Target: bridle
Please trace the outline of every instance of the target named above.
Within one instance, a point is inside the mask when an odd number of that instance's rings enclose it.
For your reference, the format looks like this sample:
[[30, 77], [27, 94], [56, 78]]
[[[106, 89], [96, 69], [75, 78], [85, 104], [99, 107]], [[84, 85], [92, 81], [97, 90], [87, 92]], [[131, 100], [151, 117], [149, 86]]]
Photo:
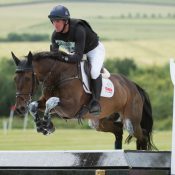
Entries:
[[17, 66], [16, 73], [23, 72], [32, 72], [32, 83], [31, 90], [28, 92], [24, 93], [16, 92], [16, 98], [19, 98], [17, 97], [24, 99], [23, 95], [24, 96], [29, 96], [29, 100], [27, 101], [27, 105], [32, 101], [32, 97], [34, 93], [34, 91], [36, 87], [36, 86], [38, 83], [37, 77], [36, 76], [34, 72], [32, 67], [30, 68], [20, 68], [22, 67], [18, 68]]
[[[16, 92], [16, 98], [21, 98], [25, 100], [23, 96], [29, 96], [29, 100], [25, 102], [28, 106], [32, 100], [32, 96], [34, 95], [34, 91], [36, 87], [36, 85], [38, 85], [39, 84], [39, 80], [38, 80], [36, 75], [35, 72], [34, 72], [32, 67], [17, 67], [16, 69], [16, 73], [23, 72], [32, 72], [32, 83], [31, 90], [28, 92], [24, 93]], [[45, 79], [41, 82], [40, 83], [42, 83], [42, 88], [45, 89], [49, 89], [51, 90], [55, 88], [56, 87], [60, 86], [65, 83], [69, 81], [71, 81], [75, 79], [79, 79], [81, 82], [81, 77], [80, 79], [78, 72], [77, 75], [71, 76], [60, 80], [53, 86], [54, 85], [49, 86], [47, 85], [47, 81], [50, 77], [52, 75], [53, 71], [56, 67], [56, 64], [58, 63], [54, 63], [51, 67], [50, 71], [49, 71], [45, 77]]]

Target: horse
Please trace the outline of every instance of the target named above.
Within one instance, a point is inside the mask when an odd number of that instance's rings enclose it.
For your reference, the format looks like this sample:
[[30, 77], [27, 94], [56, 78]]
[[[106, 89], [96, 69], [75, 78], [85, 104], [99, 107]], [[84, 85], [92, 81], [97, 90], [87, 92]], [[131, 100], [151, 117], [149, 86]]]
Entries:
[[[128, 131], [129, 135], [126, 140], [128, 144], [134, 136], [136, 139], [136, 150], [150, 150], [157, 149], [154, 144], [152, 138], [153, 119], [152, 114], [152, 109], [148, 94], [138, 85], [122, 75], [116, 74], [111, 74], [109, 78], [113, 83], [115, 91], [113, 96], [109, 98], [102, 97], [100, 98], [101, 112], [99, 116], [94, 116], [89, 113], [87, 105], [91, 99], [91, 95], [86, 93], [83, 88], [82, 81], [79, 70], [79, 63], [69, 63], [58, 58], [60, 53], [43, 51], [45, 52], [41, 52], [33, 53], [29, 52], [25, 59], [21, 60], [12, 53], [13, 59], [16, 65], [16, 74], [14, 79], [16, 86], [16, 108], [19, 113], [24, 114], [29, 110], [33, 116], [37, 127], [38, 132], [42, 132], [44, 134], [51, 134], [55, 129], [51, 119], [51, 114], [55, 114], [64, 119], [72, 119], [77, 118], [80, 120], [81, 118], [90, 120], [92, 125], [97, 131], [110, 132], [114, 134], [116, 139], [115, 142], [115, 149], [122, 149], [123, 129], [124, 128]], [[31, 102], [32, 98], [39, 83], [42, 85], [42, 95], [37, 101]], [[42, 120], [38, 115], [39, 110], [40, 111], [44, 112], [44, 116]], [[116, 122], [119, 118], [120, 122]]]

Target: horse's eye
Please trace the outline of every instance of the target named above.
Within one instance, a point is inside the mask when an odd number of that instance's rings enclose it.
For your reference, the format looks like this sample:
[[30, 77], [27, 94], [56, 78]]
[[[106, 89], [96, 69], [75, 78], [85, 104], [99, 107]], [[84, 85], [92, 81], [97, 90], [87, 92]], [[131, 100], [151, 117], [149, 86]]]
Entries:
[[30, 81], [30, 78], [29, 77], [25, 77], [25, 81]]

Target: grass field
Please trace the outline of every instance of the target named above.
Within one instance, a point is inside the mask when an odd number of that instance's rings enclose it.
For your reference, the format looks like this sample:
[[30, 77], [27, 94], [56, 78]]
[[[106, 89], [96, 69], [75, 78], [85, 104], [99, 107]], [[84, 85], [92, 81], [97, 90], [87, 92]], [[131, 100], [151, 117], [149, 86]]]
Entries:
[[[112, 1], [110, 3], [94, 1], [84, 1], [60, 2], [70, 9], [72, 17], [83, 18], [89, 21], [95, 30], [104, 41], [106, 48], [106, 58], [115, 58], [117, 57], [122, 58], [126, 57], [135, 59], [136, 63], [140, 65], [145, 65], [164, 64], [168, 62], [170, 57], [175, 57], [175, 22], [174, 18], [165, 18], [169, 15], [175, 15], [175, 6], [165, 5], [159, 5], [164, 2], [161, 0], [149, 0], [147, 5], [145, 1], [138, 1], [138, 3], [131, 3], [134, 2], [130, 0], [124, 3]], [[47, 34], [51, 35], [53, 28], [47, 17], [53, 6], [57, 5], [57, 2], [49, 2], [51, 3], [31, 4], [27, 4], [11, 6], [0, 6], [0, 19], [2, 22], [0, 26], [0, 38], [6, 37], [9, 33], [16, 32], [14, 33]], [[13, 42], [8, 43], [0, 42], [0, 58], [5, 57], [11, 58], [10, 52], [13, 51], [19, 56], [26, 55], [29, 50], [34, 51], [38, 51], [49, 50], [49, 41], [47, 42], [39, 42], [33, 43], [25, 42], [21, 43]], [[13, 1], [9, 0], [6, 3], [17, 3], [22, 2], [19, 0]], [[147, 18], [142, 18], [143, 15], [147, 15]], [[166, 3], [174, 3], [170, 0]], [[150, 18], [154, 14], [156, 18]], [[119, 18], [122, 14], [125, 18]], [[140, 17], [136, 18], [134, 17], [140, 15]], [[83, 10], [85, 6], [87, 10]], [[131, 18], [127, 18], [130, 14]], [[23, 1], [26, 2], [30, 2], [27, 0]], [[145, 2], [142, 4], [139, 2]], [[5, 3], [5, 1], [1, 2]]]
[[[161, 65], [169, 62], [169, 58], [174, 57], [175, 57], [175, 44], [174, 40], [168, 39], [166, 40], [144, 40], [122, 41], [105, 41], [103, 42], [105, 46], [106, 50], [106, 58], [117, 58], [117, 57], [121, 58], [121, 59], [126, 57], [131, 58], [133, 58], [138, 65]], [[21, 57], [28, 54], [29, 51], [35, 52], [38, 51], [48, 51], [49, 49], [50, 43], [48, 42], [28, 42], [20, 43], [16, 42], [12, 42], [10, 43], [0, 43], [0, 58], [5, 57], [12, 59], [11, 58], [11, 51], [12, 51], [19, 57]]]
[[[121, 2], [134, 3], [138, 3], [143, 4], [147, 3], [154, 4], [163, 4], [168, 5], [166, 4], [174, 5], [175, 3], [173, 0], [165, 0], [167, 1], [161, 0], [133, 0], [135, 1], [131, 0], [124, 0]], [[48, 2], [50, 1], [55, 2], [53, 1], [57, 2], [57, 0], [1, 0], [0, 3], [0, 5], [9, 4], [13, 4], [11, 3], [15, 4], [26, 3], [35, 2], [39, 2], [43, 3], [44, 2]], [[85, 2], [106, 2], [106, 0], [85, 0]], [[117, 0], [108, 0], [108, 2], [114, 2]], [[60, 0], [60, 2], [64, 2], [67, 0]], [[77, 1], [75, 0], [70, 0], [73, 1]], [[117, 1], [120, 2], [119, 0]]]
[[[116, 3], [114, 0], [99, 2], [98, 0], [90, 1], [59, 1], [37, 4], [24, 4], [5, 6], [1, 6], [2, 4], [9, 3], [20, 3], [31, 2], [35, 0], [0, 0], [0, 19], [1, 23], [0, 28], [0, 38], [5, 38], [8, 34], [13, 32], [19, 34], [23, 33], [38, 34], [47, 34], [51, 35], [53, 28], [47, 17], [51, 9], [60, 2], [69, 8], [71, 12], [71, 16], [77, 18], [82, 18], [88, 20], [103, 41], [106, 48], [106, 58], [122, 58], [126, 57], [134, 59], [138, 65], [145, 66], [158, 64], [160, 65], [168, 63], [170, 57], [175, 57], [175, 6], [175, 2], [172, 0], [139, 0], [135, 1], [129, 0], [124, 0]], [[32, 128], [25, 131], [19, 130], [12, 130], [5, 134], [4, 131], [0, 130], [0, 150], [73, 150], [86, 149], [90, 150], [109, 149], [113, 149], [114, 136], [110, 134], [97, 132], [92, 130], [64, 129], [58, 129], [54, 134], [47, 137], [37, 133]], [[28, 51], [36, 52], [37, 51], [45, 51], [49, 50], [50, 41], [46, 42], [0, 42], [0, 58], [11, 58], [10, 52], [12, 51], [19, 57], [27, 55]], [[154, 131], [154, 141], [159, 150], [171, 150], [171, 131]], [[129, 145], [124, 144], [124, 149], [135, 149], [135, 144], [134, 142]], [[126, 138], [126, 132], [124, 138]]]
[[[25, 131], [21, 130], [12, 130], [5, 134], [1, 129], [0, 132], [0, 150], [103, 150], [114, 149], [114, 137], [112, 134], [108, 133], [98, 132], [93, 130], [87, 129], [57, 129], [55, 133], [49, 136], [44, 136], [40, 134], [36, 133], [36, 131], [32, 129], [29, 129]], [[170, 150], [171, 148], [171, 132], [169, 131], [155, 131], [153, 135], [154, 142], [156, 146], [157, 146], [159, 150]], [[135, 140], [128, 145], [126, 144], [123, 145], [123, 149], [135, 149]], [[128, 133], [124, 133], [124, 138], [126, 138]]]
[[[64, 2], [63, 4], [69, 8], [71, 12], [71, 16], [77, 18], [83, 18], [89, 21], [99, 34], [102, 38], [115, 39], [139, 39], [143, 38], [145, 39], [154, 37], [155, 38], [162, 38], [168, 37], [169, 39], [172, 34], [174, 36], [175, 23], [174, 18], [170, 19], [166, 19], [167, 15], [174, 15], [175, 11], [175, 6], [161, 5], [143, 4], [139, 4], [113, 2], [109, 3], [101, 2], [102, 3], [85, 1], [83, 2]], [[0, 20], [3, 21], [0, 29], [1, 37], [6, 36], [9, 32], [24, 33], [45, 33], [50, 34], [52, 30], [52, 26], [47, 17], [50, 11], [57, 3], [53, 3], [31, 4], [21, 5], [0, 7]], [[146, 19], [141, 18], [135, 19], [130, 18], [118, 19], [121, 15], [127, 17], [128, 15], [133, 17], [147, 15], [145, 16], [150, 17], [154, 14], [156, 16], [160, 16], [163, 18], [157, 19], [153, 18], [149, 19], [145, 18]], [[86, 7], [86, 10], [83, 9]]]

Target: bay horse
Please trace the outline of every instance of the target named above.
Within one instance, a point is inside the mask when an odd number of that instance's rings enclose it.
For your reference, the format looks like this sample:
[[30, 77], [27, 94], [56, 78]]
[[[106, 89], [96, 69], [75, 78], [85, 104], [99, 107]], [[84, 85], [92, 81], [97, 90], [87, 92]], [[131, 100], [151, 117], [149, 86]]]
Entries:
[[[12, 56], [16, 66], [16, 74], [14, 79], [16, 86], [16, 107], [17, 111], [24, 115], [28, 109], [31, 113], [37, 126], [37, 131], [46, 134], [52, 133], [55, 129], [51, 120], [51, 114], [55, 114], [64, 119], [70, 119], [77, 118], [80, 120], [81, 118], [90, 120], [93, 127], [98, 131], [110, 132], [114, 134], [116, 139], [115, 144], [116, 149], [122, 149], [122, 143], [123, 127], [128, 131], [129, 135], [126, 140], [128, 144], [133, 136], [136, 138], [136, 149], [141, 150], [151, 150], [156, 148], [152, 140], [152, 135], [153, 121], [151, 104], [147, 93], [140, 86], [126, 78], [124, 75], [112, 74], [109, 79], [113, 82], [115, 90], [114, 95], [110, 98], [100, 97], [101, 112], [99, 116], [93, 116], [88, 111], [87, 105], [90, 101], [91, 95], [86, 93], [83, 88], [82, 81], [79, 75], [78, 63], [69, 63], [59, 60], [59, 54], [54, 52], [40, 52], [32, 54], [30, 51], [25, 59], [21, 60], [15, 56], [12, 51]], [[43, 93], [38, 101], [31, 102], [32, 98], [39, 83], [41, 84]], [[38, 111], [44, 111], [44, 116], [42, 120], [38, 115]], [[117, 119], [121, 119], [118, 124]]]

